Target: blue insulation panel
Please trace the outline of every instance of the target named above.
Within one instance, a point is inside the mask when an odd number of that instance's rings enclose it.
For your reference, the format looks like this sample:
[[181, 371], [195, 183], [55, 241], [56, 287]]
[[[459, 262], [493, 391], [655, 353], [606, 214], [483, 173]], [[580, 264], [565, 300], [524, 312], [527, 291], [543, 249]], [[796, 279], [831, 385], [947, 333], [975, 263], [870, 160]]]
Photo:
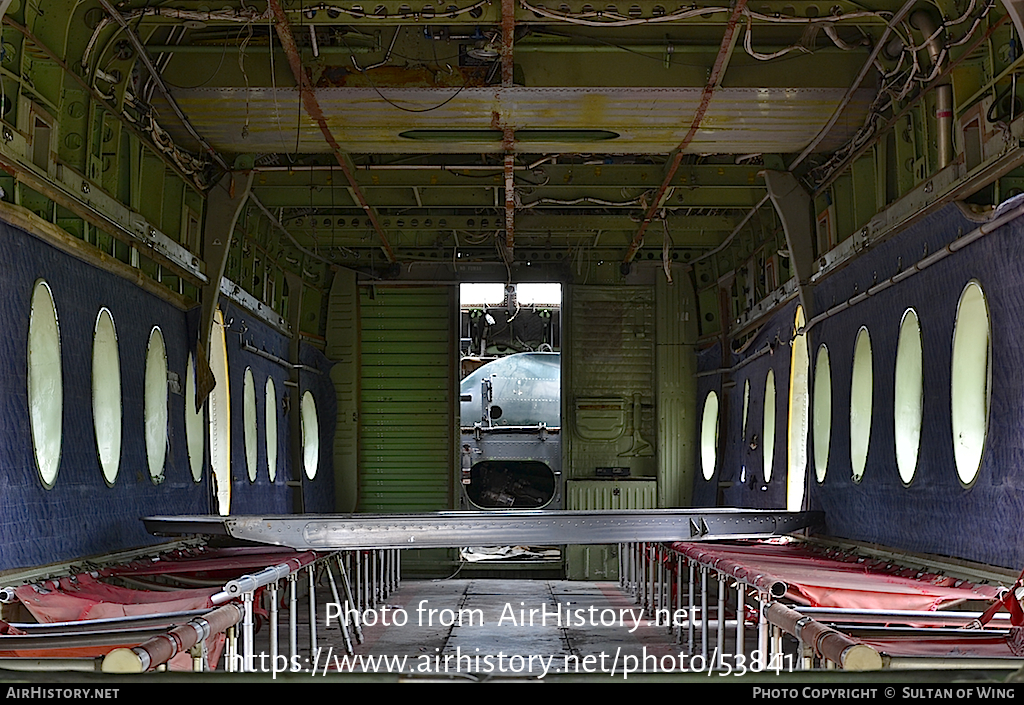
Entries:
[[[0, 569], [39, 565], [152, 543], [139, 518], [155, 514], [207, 514], [215, 510], [208, 468], [201, 484], [192, 481], [187, 454], [183, 394], [169, 393], [168, 443], [164, 482], [155, 485], [149, 478], [143, 426], [146, 347], [152, 327], [159, 326], [164, 336], [169, 372], [177, 374], [184, 389], [188, 355], [198, 322], [198, 311], [183, 312], [121, 278], [85, 263], [9, 225], [0, 223], [0, 251], [6, 253], [0, 276], [0, 429]], [[27, 369], [29, 315], [33, 286], [38, 279], [46, 279], [52, 291], [60, 328], [63, 389], [63, 436], [59, 470], [54, 488], [45, 490], [36, 468], [28, 410]], [[262, 403], [257, 404], [260, 456], [257, 482], [250, 485], [246, 472], [242, 435], [241, 390], [245, 366], [252, 366], [261, 402], [267, 375], [273, 376], [279, 396], [284, 393], [287, 370], [275, 363], [240, 349], [237, 335], [228, 340], [232, 397], [233, 513], [286, 513], [290, 511], [288, 424], [283, 412], [279, 420], [278, 480], [271, 485], [267, 476]], [[111, 488], [104, 482], [98, 461], [92, 412], [92, 345], [95, 321], [101, 306], [111, 310], [118, 337], [122, 398], [122, 446], [119, 473]], [[303, 346], [302, 361], [325, 372], [321, 375], [303, 372], [300, 382], [314, 393], [320, 413], [321, 459], [317, 480], [306, 486], [306, 503], [311, 511], [333, 510], [331, 455], [335, 401], [328, 374], [329, 364], [317, 350]], [[226, 318], [247, 321], [249, 343], [287, 358], [288, 340], [240, 309], [225, 304]]]
[[[1020, 567], [1024, 556], [1024, 427], [1019, 420], [1024, 391], [1024, 331], [1018, 320], [1024, 304], [1024, 222], [1018, 219], [915, 275], [822, 322], [810, 331], [810, 357], [812, 369], [820, 344], [828, 347], [832, 374], [832, 426], [827, 476], [821, 485], [814, 480], [813, 439], [809, 438], [806, 506], [826, 511], [828, 534], [915, 551], [954, 556], [996, 565]], [[761, 328], [752, 344], [732, 361], [738, 363], [778, 338], [783, 343], [734, 371], [716, 478], [711, 482], [695, 480], [695, 504], [714, 504], [718, 480], [734, 482], [724, 493], [725, 503], [746, 507], [783, 507], [785, 503], [790, 346], [796, 302], [789, 303]], [[988, 300], [992, 328], [991, 397], [987, 440], [978, 479], [965, 488], [957, 476], [953, 452], [950, 390], [953, 335], [959, 296], [970, 280], [978, 280]], [[814, 290], [815, 315], [906, 269], [979, 225], [955, 206], [947, 206], [823, 280]], [[909, 486], [902, 484], [896, 467], [894, 431], [895, 358], [901, 318], [908, 307], [914, 307], [920, 319], [924, 364], [924, 417], [917, 474]], [[873, 371], [872, 421], [866, 471], [861, 482], [853, 482], [850, 454], [850, 395], [853, 352], [857, 334], [863, 325], [871, 332]], [[774, 371], [777, 385], [775, 459], [773, 481], [764, 484], [761, 451], [765, 377], [770, 366]], [[702, 351], [698, 364], [702, 371], [721, 367], [721, 354], [716, 348]], [[699, 404], [710, 389], [721, 389], [720, 374], [699, 379]], [[745, 438], [741, 436], [744, 381], [750, 379], [751, 393]], [[759, 435], [757, 450], [749, 448], [753, 432]], [[747, 482], [739, 482], [744, 467]]]

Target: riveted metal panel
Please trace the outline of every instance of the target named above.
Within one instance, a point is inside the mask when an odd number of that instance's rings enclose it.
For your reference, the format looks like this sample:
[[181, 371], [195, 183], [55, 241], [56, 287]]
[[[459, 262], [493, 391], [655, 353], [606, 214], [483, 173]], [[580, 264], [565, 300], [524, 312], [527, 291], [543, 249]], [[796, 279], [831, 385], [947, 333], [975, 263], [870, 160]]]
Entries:
[[334, 437], [335, 511], [349, 512], [355, 510], [358, 496], [359, 384], [359, 355], [360, 349], [358, 296], [354, 271], [340, 269], [335, 275], [329, 297], [326, 332], [326, 356], [337, 363], [330, 369], [337, 400], [337, 419]]
[[[569, 478], [595, 477], [597, 467], [628, 467], [632, 477], [655, 476], [654, 448], [656, 437], [654, 397], [654, 295], [651, 287], [574, 286], [572, 290], [569, 355], [571, 362], [565, 375], [570, 379], [564, 426], [569, 433], [563, 432], [563, 444], [570, 433]], [[622, 419], [609, 426], [604, 415], [619, 408]], [[600, 428], [622, 429], [619, 433], [595, 433], [598, 422], [605, 424]]]
[[446, 287], [389, 288], [364, 289], [359, 293], [361, 353], [359, 422], [359, 511], [387, 513], [436, 511], [450, 508], [453, 460], [454, 380], [451, 291]]
[[660, 507], [676, 507], [689, 506], [695, 468], [695, 442], [697, 411], [695, 342], [696, 337], [697, 317], [693, 288], [687, 276], [677, 272], [674, 283], [669, 284], [665, 278], [659, 277], [656, 286], [657, 312], [655, 358], [656, 366], [656, 402], [658, 413], [658, 442], [657, 447], [659, 490], [658, 499]]
[[[626, 480], [571, 480], [566, 483], [566, 505], [576, 510], [600, 510], [604, 511], [642, 509], [652, 509], [657, 507], [657, 480], [653, 478]], [[594, 545], [566, 545], [565, 560], [566, 578], [573, 580], [614, 580], [618, 578], [618, 547], [615, 543]]]
[[655, 478], [631, 480], [574, 480], [567, 482], [567, 499], [574, 509], [583, 510], [653, 509], [657, 507], [657, 484]]
[[[412, 108], [438, 106], [431, 110], [412, 113], [390, 109], [374, 88], [339, 87], [317, 89], [317, 98], [342, 151], [391, 153], [500, 152], [501, 141], [475, 141], [471, 137], [443, 141], [403, 138], [398, 135], [419, 129], [489, 130], [492, 113], [501, 112], [516, 131], [548, 128], [552, 111], [557, 111], [559, 130], [565, 132], [517, 148], [539, 153], [593, 149], [593, 142], [574, 140], [572, 130], [609, 130], [618, 137], [600, 142], [602, 152], [667, 152], [681, 143], [689, 124], [679, 116], [693, 114], [702, 99], [702, 88], [695, 86], [664, 88], [616, 87], [612, 88], [517, 86], [497, 90], [493, 87], [465, 87], [452, 99], [451, 88], [388, 88], [388, 101]], [[845, 87], [724, 87], [717, 90], [700, 129], [686, 150], [693, 153], [799, 152], [828, 120], [846, 92]], [[280, 148], [279, 106], [297, 104], [296, 88], [252, 87], [177, 88], [174, 95], [197, 127], [219, 150], [240, 152], [275, 151]], [[860, 88], [845, 111], [849, 118], [839, 122], [821, 148], [830, 150], [851, 136], [854, 125], [859, 125], [874, 92]], [[296, 136], [302, 153], [328, 150], [317, 124], [303, 119]], [[251, 130], [243, 137], [237, 127], [249, 114]], [[636, 106], [644, 105], [644, 120], [636, 120]]]

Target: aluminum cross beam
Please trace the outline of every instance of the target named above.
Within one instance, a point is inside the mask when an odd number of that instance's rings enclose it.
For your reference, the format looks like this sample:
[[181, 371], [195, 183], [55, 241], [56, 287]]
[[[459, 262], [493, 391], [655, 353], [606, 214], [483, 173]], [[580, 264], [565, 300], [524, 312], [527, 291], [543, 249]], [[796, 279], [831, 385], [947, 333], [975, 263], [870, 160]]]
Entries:
[[600, 544], [655, 541], [700, 541], [778, 536], [825, 522], [823, 512], [710, 508], [580, 511], [460, 511], [414, 514], [338, 514], [274, 516], [160, 516], [143, 518], [147, 530], [155, 534], [215, 534], [266, 544], [287, 546], [299, 550], [326, 550], [388, 548], [429, 548], [490, 545]]

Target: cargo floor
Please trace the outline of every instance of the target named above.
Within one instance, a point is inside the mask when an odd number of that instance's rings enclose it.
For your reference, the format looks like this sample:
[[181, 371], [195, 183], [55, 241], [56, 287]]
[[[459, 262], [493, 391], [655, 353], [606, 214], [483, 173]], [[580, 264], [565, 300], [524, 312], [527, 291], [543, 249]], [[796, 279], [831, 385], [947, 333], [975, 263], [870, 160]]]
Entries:
[[[299, 646], [301, 657], [309, 656], [307, 672], [326, 674], [341, 671], [366, 671], [461, 678], [485, 678], [491, 676], [541, 677], [548, 674], [609, 672], [633, 664], [634, 669], [663, 656], [679, 655], [680, 650], [668, 628], [652, 625], [631, 598], [621, 592], [617, 583], [605, 582], [470, 579], [466, 580], [405, 580], [385, 603], [363, 613], [363, 643], [354, 643], [355, 655], [346, 657], [345, 642], [335, 616], [339, 608], [327, 602], [318, 589], [318, 650], [309, 649], [308, 627], [300, 617]], [[282, 613], [282, 653], [287, 653], [287, 615]]]

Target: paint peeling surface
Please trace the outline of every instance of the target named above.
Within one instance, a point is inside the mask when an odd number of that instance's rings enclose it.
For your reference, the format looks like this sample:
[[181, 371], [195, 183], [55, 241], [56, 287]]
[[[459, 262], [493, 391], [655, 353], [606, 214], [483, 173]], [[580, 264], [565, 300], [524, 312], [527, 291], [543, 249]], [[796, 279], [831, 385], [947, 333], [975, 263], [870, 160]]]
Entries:
[[[439, 143], [398, 138], [399, 133], [415, 129], [490, 129], [494, 113], [511, 129], [611, 130], [620, 136], [601, 142], [601, 150], [608, 153], [667, 152], [681, 144], [690, 126], [680, 116], [694, 114], [701, 102], [702, 88], [535, 88], [518, 86], [510, 88], [320, 88], [315, 95], [342, 152], [417, 153], [502, 152], [502, 141], [451, 140]], [[829, 119], [846, 91], [841, 88], [719, 88], [714, 94], [701, 125], [687, 147], [687, 152], [796, 152], [804, 148]], [[290, 89], [220, 87], [175, 90], [175, 96], [193, 121], [217, 149], [232, 152], [295, 150], [295, 108], [299, 91]], [[861, 123], [874, 92], [864, 89], [856, 91], [849, 107], [821, 148], [826, 150], [846, 140]], [[304, 153], [329, 151], [317, 124], [303, 112], [297, 148]], [[594, 145], [567, 140], [516, 144], [516, 151], [543, 152], [591, 150]], [[247, 138], [237, 129], [247, 110], [251, 120]], [[637, 106], [642, 106], [642, 120], [638, 118]]]

